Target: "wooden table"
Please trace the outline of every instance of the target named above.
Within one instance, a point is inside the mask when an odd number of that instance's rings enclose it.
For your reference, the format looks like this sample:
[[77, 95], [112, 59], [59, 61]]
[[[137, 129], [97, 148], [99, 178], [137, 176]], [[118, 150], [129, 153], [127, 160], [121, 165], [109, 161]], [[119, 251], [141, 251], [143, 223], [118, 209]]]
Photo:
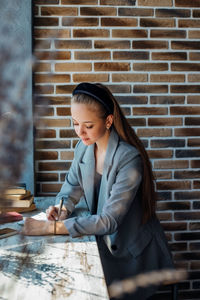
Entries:
[[[65, 299], [84, 300], [109, 299], [97, 246], [96, 241], [94, 236], [86, 236], [79, 238], [72, 238], [68, 236], [38, 236], [34, 237], [28, 236], [22, 236], [18, 234], [17, 235], [6, 238], [0, 240], [0, 300], [44, 300], [55, 299], [60, 300]], [[44, 209], [54, 202], [54, 198], [36, 198], [35, 203], [39, 210], [24, 215], [33, 215]], [[8, 227], [20, 230], [20, 225], [16, 223], [8, 223], [0, 226], [0, 228]], [[82, 204], [77, 209], [77, 213], [82, 215], [87, 214], [86, 207]]]

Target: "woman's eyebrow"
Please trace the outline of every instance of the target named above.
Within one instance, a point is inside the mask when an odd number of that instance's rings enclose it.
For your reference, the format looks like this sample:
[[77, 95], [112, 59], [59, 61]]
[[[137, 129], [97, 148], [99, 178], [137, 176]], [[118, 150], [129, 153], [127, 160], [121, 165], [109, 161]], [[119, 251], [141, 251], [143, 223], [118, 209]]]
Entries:
[[[92, 121], [84, 121], [81, 123], [95, 123]], [[73, 122], [78, 122], [76, 120], [72, 118]]]

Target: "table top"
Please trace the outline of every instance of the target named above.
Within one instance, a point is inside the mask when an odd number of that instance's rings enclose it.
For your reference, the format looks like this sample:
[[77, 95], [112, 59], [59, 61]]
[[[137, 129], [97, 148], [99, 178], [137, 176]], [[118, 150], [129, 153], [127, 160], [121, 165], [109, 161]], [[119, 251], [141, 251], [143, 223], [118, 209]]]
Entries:
[[[72, 238], [66, 235], [48, 236], [23, 236], [18, 234], [0, 240], [0, 299], [7, 300], [13, 300], [18, 299], [29, 300], [33, 299], [42, 300], [56, 299], [83, 300], [109, 299], [96, 241], [94, 236], [86, 236], [78, 238]], [[26, 216], [30, 216], [42, 211], [51, 204], [54, 198], [34, 198], [38, 211], [22, 214]], [[8, 227], [20, 230], [20, 226], [17, 222], [0, 225], [0, 228]], [[87, 214], [87, 210], [83, 204], [80, 204], [77, 209], [79, 215]]]

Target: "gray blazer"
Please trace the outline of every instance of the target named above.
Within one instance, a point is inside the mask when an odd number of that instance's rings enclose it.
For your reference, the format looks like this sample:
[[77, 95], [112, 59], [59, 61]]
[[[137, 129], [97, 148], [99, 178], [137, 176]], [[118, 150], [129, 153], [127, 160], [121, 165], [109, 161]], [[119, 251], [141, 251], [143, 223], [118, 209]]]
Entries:
[[[141, 222], [142, 213], [141, 204], [142, 161], [137, 149], [120, 139], [114, 128], [111, 132], [106, 154], [98, 201], [97, 213], [93, 215], [94, 201], [94, 182], [95, 168], [94, 145], [86, 146], [80, 141], [77, 145], [75, 151], [75, 156], [69, 172], [61, 189], [57, 197], [57, 202], [64, 196], [64, 204], [69, 211], [73, 212], [81, 197], [84, 197], [91, 215], [85, 216], [71, 217], [65, 220], [64, 222], [71, 236], [75, 237], [83, 235], [96, 235], [106, 279], [108, 285], [115, 279], [121, 279], [151, 270], [173, 267], [171, 256], [162, 228], [157, 218], [153, 218], [143, 226]], [[119, 268], [116, 267], [116, 261]], [[146, 295], [151, 295], [151, 293], [147, 293]], [[141, 295], [139, 299], [143, 299]]]

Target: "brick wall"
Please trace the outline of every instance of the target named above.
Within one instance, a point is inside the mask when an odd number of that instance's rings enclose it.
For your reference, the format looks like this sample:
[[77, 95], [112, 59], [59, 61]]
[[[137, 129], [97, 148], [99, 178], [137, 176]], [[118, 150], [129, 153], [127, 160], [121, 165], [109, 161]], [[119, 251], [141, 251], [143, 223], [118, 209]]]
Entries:
[[[34, 101], [35, 108], [43, 107], [40, 119], [36, 127], [35, 150], [35, 167], [37, 187], [37, 195], [55, 195], [59, 190], [73, 158], [73, 150], [77, 140], [73, 130], [70, 115], [70, 96], [75, 85], [82, 81], [101, 82], [107, 85], [115, 95], [130, 122], [144, 142], [150, 156], [157, 180], [157, 186], [160, 196], [158, 203], [158, 214], [167, 234], [177, 267], [186, 267], [189, 271], [190, 278], [180, 284], [180, 299], [200, 299], [200, 170], [200, 84], [200, 18], [200, 0], [195, 0], [34, 0], [34, 24], [35, 54], [37, 58], [34, 79], [36, 97]], [[170, 299], [162, 295], [159, 299]]]

